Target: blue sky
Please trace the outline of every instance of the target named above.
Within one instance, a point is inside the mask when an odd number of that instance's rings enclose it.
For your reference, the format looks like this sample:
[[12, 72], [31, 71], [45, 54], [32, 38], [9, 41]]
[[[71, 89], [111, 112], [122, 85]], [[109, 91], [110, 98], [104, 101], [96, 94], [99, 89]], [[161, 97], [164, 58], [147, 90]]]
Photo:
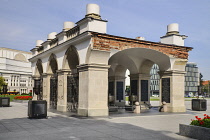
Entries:
[[196, 62], [205, 80], [210, 79], [210, 0], [0, 0], [0, 47], [4, 47], [26, 51], [30, 51], [35, 45], [36, 40], [46, 40], [49, 33], [54, 32], [60, 33], [63, 27], [63, 22], [68, 21], [76, 22], [84, 17], [86, 12], [86, 4], [91, 3], [95, 3], [100, 6], [102, 19], [108, 19], [108, 34], [134, 38], [138, 36], [143, 36], [149, 41], [160, 42], [160, 37], [166, 34], [168, 24], [175, 23], [179, 23], [180, 34], [184, 34], [189, 37], [185, 40], [185, 46], [191, 47], [195, 48], [190, 52], [189, 61], [192, 62]]

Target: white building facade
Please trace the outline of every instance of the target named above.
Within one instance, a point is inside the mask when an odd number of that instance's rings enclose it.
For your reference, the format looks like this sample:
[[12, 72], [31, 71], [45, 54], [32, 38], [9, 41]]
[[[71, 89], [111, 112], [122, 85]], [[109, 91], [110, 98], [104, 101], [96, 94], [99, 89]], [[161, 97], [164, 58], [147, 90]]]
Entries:
[[33, 85], [32, 72], [31, 63], [27, 60], [32, 57], [32, 53], [23, 51], [6, 48], [0, 48], [0, 73], [2, 77], [4, 77], [6, 84], [7, 82], [8, 87], [8, 91], [13, 91], [20, 92], [20, 94], [24, 93], [28, 93], [33, 90]]

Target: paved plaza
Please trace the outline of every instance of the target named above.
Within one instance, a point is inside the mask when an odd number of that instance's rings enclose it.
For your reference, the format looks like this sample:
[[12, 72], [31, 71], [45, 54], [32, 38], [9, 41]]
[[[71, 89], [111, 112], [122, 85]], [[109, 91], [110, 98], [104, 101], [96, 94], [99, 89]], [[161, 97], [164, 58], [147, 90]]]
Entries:
[[[208, 107], [207, 111], [191, 111], [191, 101], [185, 101], [187, 109], [187, 113], [168, 113], [158, 112], [158, 108], [153, 108], [143, 113], [137, 115], [132, 113], [127, 113], [123, 112], [113, 113], [108, 117], [96, 117], [92, 118], [80, 117], [76, 117], [71, 114], [52, 111], [48, 111], [48, 119], [28, 119], [27, 112], [27, 102], [23, 103], [11, 102], [11, 107], [4, 107], [0, 108], [0, 140], [155, 140], [153, 139], [162, 140], [170, 140], [191, 139], [179, 135], [179, 123], [189, 124], [196, 114], [197, 115], [203, 118], [203, 114], [210, 114], [210, 101], [208, 98]], [[158, 101], [151, 101], [152, 105], [154, 106], [158, 105]]]

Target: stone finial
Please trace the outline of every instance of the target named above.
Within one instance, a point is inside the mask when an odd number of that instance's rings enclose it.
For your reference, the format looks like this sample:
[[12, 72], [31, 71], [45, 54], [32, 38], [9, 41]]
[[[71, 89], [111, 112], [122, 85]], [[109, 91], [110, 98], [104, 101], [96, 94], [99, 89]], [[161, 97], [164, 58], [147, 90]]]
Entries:
[[96, 19], [101, 19], [100, 13], [100, 9], [99, 5], [95, 4], [87, 4], [86, 11], [86, 17], [90, 17]]

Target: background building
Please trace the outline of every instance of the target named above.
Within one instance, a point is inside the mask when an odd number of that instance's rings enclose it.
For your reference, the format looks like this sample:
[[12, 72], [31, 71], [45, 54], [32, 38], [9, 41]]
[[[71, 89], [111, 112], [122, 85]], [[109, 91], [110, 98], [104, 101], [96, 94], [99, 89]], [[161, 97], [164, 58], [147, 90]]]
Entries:
[[196, 95], [198, 91], [199, 81], [199, 76], [200, 74], [196, 63], [190, 62], [189, 61], [186, 65], [185, 72], [186, 70], [185, 79], [185, 96], [194, 96]]
[[[199, 84], [199, 76], [200, 74], [196, 63], [190, 62], [189, 61], [186, 65], [185, 70], [186, 71], [185, 78], [185, 96], [193, 96], [197, 95], [198, 88]], [[159, 85], [160, 77], [158, 73], [159, 69], [158, 65], [156, 64], [154, 64], [151, 69], [150, 73], [151, 77], [150, 88], [150, 92], [151, 96], [154, 96], [159, 95]]]
[[159, 96], [159, 89], [160, 81], [160, 77], [158, 73], [159, 72], [159, 68], [157, 64], [154, 64], [151, 69], [150, 74], [151, 75], [150, 82], [150, 90], [151, 96]]
[[6, 48], [0, 48], [0, 74], [3, 78], [4, 76], [5, 81], [8, 85], [8, 91], [16, 91], [22, 93], [29, 93], [29, 91], [33, 89], [32, 73], [31, 64], [28, 60], [33, 55], [29, 52], [28, 52], [17, 50]]
[[205, 97], [210, 97], [210, 80], [205, 80], [207, 81], [203, 81], [202, 84], [202, 92]]

